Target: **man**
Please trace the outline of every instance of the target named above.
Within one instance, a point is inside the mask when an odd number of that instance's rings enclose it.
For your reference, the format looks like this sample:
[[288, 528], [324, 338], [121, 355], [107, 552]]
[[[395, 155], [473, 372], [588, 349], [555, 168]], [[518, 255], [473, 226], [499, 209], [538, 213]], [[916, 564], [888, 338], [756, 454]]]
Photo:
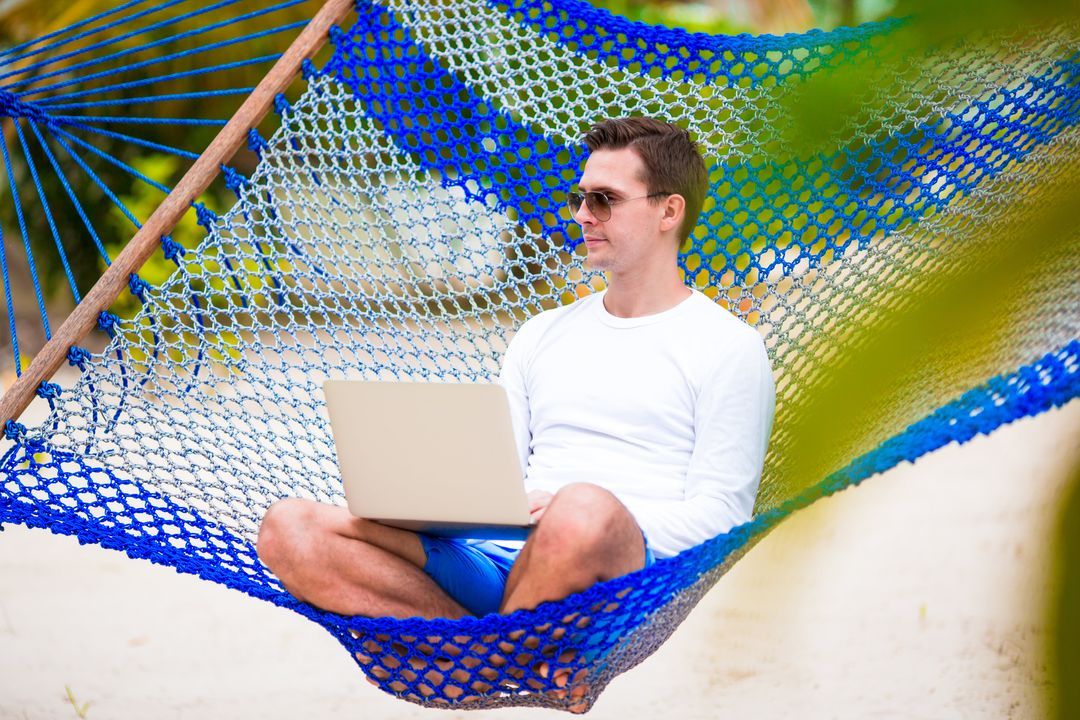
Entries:
[[706, 171], [699, 152], [685, 129], [646, 117], [602, 121], [585, 136], [590, 152], [577, 191], [568, 202], [583, 231], [589, 265], [607, 272], [608, 289], [527, 320], [506, 350], [500, 382], [507, 390], [533, 517], [539, 522], [525, 545], [434, 538], [352, 517], [346, 509], [297, 499], [283, 500], [269, 508], [259, 532], [258, 554], [295, 597], [328, 610], [347, 615], [449, 617], [528, 609], [646, 566], [656, 557], [671, 556], [750, 519], [772, 422], [774, 389], [766, 352], [758, 333], [680, 280], [677, 250], [695, 226], [706, 192]]

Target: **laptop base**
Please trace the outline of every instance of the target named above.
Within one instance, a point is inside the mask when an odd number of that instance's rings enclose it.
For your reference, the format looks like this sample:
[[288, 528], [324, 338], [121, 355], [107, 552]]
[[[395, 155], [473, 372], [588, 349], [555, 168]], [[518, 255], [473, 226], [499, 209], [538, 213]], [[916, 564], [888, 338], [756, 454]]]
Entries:
[[535, 525], [524, 526], [512, 525], [494, 525], [469, 523], [426, 522], [422, 521], [368, 518], [376, 522], [398, 528], [440, 537], [494, 540], [526, 540]]

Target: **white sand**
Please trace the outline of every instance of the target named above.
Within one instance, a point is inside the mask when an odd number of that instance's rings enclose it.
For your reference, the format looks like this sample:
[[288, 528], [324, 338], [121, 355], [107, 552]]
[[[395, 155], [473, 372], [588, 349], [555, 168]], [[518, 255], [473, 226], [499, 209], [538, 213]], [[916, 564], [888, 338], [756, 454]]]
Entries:
[[[869, 718], [1045, 717], [1048, 677], [1043, 652], [1048, 539], [1057, 521], [1066, 468], [1080, 461], [1080, 400], [1066, 407], [1013, 425], [961, 447], [951, 446], [820, 503], [789, 520], [744, 558], [707, 597], [659, 653], [612, 684], [589, 716], [597, 718]], [[89, 718], [352, 718], [569, 716], [541, 711], [465, 713], [425, 710], [390, 698], [364, 682], [352, 660], [324, 630], [302, 618], [218, 586], [41, 531], [12, 528], [0, 535], [0, 718], [76, 718], [64, 688], [69, 687]]]

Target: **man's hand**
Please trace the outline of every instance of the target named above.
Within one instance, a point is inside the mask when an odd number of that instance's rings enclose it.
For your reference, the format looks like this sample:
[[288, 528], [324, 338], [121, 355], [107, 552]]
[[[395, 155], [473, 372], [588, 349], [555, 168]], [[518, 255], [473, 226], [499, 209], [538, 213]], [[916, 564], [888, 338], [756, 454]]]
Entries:
[[550, 503], [554, 496], [549, 492], [538, 490], [534, 490], [527, 493], [531, 519], [533, 523], [537, 523]]

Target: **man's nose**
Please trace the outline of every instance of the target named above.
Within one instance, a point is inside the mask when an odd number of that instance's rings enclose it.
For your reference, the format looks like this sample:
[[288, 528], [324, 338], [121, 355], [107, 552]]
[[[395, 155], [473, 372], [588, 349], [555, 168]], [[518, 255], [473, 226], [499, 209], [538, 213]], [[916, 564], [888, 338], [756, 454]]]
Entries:
[[588, 208], [587, 203], [583, 201], [576, 212], [573, 213], [573, 219], [580, 225], [587, 225], [596, 224], [598, 221]]

